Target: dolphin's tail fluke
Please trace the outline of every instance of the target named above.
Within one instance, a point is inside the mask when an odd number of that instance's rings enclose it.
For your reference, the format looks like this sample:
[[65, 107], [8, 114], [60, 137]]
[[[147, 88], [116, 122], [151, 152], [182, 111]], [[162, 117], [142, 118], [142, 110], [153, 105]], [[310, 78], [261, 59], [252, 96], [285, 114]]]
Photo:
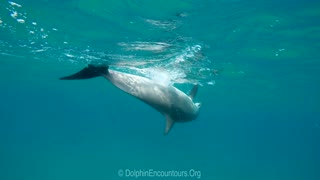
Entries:
[[108, 66], [106, 65], [93, 65], [89, 64], [88, 67], [87, 67], [76, 73], [69, 76], [61, 77], [60, 80], [73, 80], [88, 79], [97, 77], [101, 76], [105, 74], [108, 74]]

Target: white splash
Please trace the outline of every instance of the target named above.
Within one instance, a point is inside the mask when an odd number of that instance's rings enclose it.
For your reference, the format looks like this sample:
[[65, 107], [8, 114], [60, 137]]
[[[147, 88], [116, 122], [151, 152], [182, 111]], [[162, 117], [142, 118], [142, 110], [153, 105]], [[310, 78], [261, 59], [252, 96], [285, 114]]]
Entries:
[[145, 19], [145, 23], [146, 21], [147, 23], [162, 29], [173, 30], [177, 28], [177, 21], [165, 21], [155, 20], [149, 19]]
[[127, 43], [121, 42], [117, 44], [122, 47], [123, 47], [128, 51], [133, 51], [131, 50], [140, 51], [145, 51], [160, 52], [164, 51], [164, 50], [170, 46], [171, 46], [170, 44], [162, 42], [148, 42], [134, 41], [136, 42]]
[[149, 74], [148, 74], [151, 79], [160, 83], [161, 84], [162, 84], [166, 85], [171, 84], [171, 74], [167, 71], [164, 69], [154, 68], [151, 68], [147, 69]]

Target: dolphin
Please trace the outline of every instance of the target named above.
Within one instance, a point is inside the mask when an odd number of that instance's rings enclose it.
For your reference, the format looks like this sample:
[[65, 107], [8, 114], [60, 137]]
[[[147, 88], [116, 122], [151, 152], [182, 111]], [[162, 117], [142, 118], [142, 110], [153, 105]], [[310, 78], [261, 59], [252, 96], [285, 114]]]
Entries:
[[201, 104], [193, 102], [198, 90], [198, 84], [194, 85], [192, 89], [188, 95], [171, 85], [165, 85], [147, 78], [114, 70], [109, 69], [109, 66], [105, 65], [93, 65], [89, 64], [88, 66], [76, 73], [71, 75], [59, 78], [62, 80], [71, 80], [88, 79], [97, 77], [101, 76], [109, 80], [112, 84], [120, 89], [125, 92], [141, 100], [155, 109], [165, 116], [166, 120], [166, 125], [164, 133], [166, 136], [172, 128], [175, 123], [179, 123], [188, 122], [193, 120], [197, 118]]

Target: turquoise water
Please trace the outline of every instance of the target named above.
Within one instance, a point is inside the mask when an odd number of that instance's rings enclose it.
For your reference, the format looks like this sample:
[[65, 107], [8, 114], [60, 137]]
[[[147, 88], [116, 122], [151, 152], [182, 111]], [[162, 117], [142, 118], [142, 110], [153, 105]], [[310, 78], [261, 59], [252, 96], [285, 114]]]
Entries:
[[[131, 0], [72, 0], [64, 1], [42, 0], [28, 0], [11, 2], [0, 0], [0, 180], [89, 179], [136, 179], [135, 177], [118, 177], [119, 169], [125, 170], [188, 171], [192, 170], [202, 173], [189, 177], [179, 177], [177, 179], [195, 179], [228, 180], [240, 179], [251, 180], [287, 179], [294, 180], [319, 180], [320, 161], [320, 128], [319, 82], [320, 72], [320, 3], [316, 1], [285, 1], [202, 0], [196, 1], [171, 0], [165, 1]], [[194, 83], [201, 84], [196, 100], [202, 103], [200, 116], [193, 122], [175, 125], [169, 135], [163, 136], [165, 120], [162, 115], [145, 104], [124, 93], [102, 78], [80, 81], [58, 81], [59, 77], [71, 74], [89, 64], [109, 64], [114, 69], [173, 84], [185, 92], [189, 91]], [[140, 177], [139, 179], [176, 179], [176, 177]]]

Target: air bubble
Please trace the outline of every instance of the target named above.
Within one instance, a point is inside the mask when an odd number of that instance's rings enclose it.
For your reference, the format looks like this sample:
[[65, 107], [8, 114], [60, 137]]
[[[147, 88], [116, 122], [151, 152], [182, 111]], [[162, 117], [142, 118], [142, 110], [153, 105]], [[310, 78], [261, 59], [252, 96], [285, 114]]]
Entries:
[[18, 15], [19, 14], [15, 11], [10, 14], [12, 16], [10, 17], [16, 18]]
[[21, 23], [25, 23], [25, 20], [23, 19], [17, 19], [17, 22]]
[[20, 7], [18, 8], [23, 7], [21, 5], [11, 1], [7, 2], [13, 6]]

